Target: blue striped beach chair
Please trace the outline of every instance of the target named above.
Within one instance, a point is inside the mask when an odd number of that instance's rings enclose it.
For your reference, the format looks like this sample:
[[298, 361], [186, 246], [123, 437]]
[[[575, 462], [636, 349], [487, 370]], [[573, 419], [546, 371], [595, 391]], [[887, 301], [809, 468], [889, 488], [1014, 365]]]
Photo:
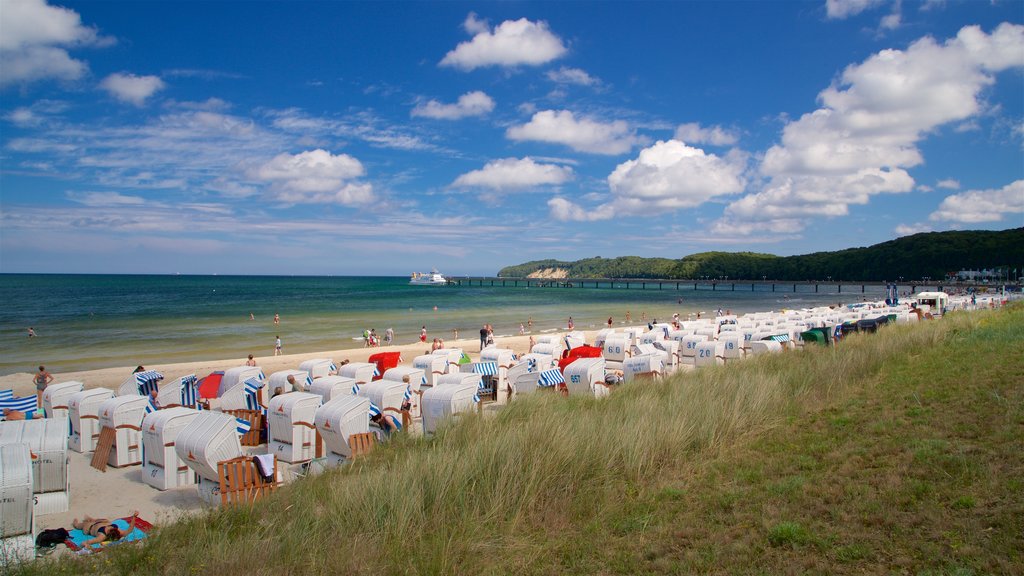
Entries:
[[0, 397], [0, 419], [2, 419], [2, 409], [16, 410], [25, 414], [26, 419], [30, 419], [34, 417], [35, 413], [38, 409], [38, 399], [36, 395], [21, 397], [15, 397], [11, 391], [3, 391], [6, 392], [11, 392], [11, 394], [6, 394]]

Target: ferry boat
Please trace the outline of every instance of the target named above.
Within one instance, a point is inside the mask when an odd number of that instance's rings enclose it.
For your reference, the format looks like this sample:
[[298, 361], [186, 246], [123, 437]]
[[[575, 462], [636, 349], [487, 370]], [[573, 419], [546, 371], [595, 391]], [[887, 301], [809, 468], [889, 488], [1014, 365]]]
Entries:
[[416, 272], [412, 273], [409, 284], [412, 285], [443, 285], [447, 284], [446, 278], [435, 269], [433, 269], [428, 273], [422, 273]]

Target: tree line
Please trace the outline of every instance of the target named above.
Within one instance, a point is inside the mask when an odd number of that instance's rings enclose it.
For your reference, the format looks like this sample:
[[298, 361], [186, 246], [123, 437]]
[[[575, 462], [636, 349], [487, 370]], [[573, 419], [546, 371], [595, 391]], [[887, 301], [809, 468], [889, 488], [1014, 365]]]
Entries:
[[1011, 280], [1018, 276], [1024, 276], [1024, 227], [1000, 231], [956, 231], [921, 233], [866, 247], [782, 257], [770, 254], [747, 252], [705, 252], [674, 259], [631, 256], [612, 258], [593, 257], [576, 261], [540, 260], [503, 268], [498, 272], [498, 277], [524, 277], [540, 269], [566, 269], [569, 278], [653, 278], [676, 279], [727, 278], [731, 279], [800, 281], [807, 280], [857, 281], [888, 281], [919, 282], [926, 278], [936, 282], [961, 270], [970, 269], [1005, 267]]

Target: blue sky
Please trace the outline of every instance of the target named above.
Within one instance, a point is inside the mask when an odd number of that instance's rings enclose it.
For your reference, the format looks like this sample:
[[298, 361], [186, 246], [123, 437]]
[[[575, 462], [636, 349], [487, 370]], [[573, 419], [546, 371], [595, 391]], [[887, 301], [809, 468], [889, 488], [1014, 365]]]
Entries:
[[840, 0], [824, 2], [516, 2], [472, 3], [446, 2], [64, 2], [0, 0], [0, 272], [396, 275], [435, 267], [448, 274], [495, 274], [500, 267], [535, 259], [630, 255], [676, 257], [707, 250], [754, 251], [785, 255], [869, 245], [920, 231], [1024, 226], [1024, 5], [1020, 2]]

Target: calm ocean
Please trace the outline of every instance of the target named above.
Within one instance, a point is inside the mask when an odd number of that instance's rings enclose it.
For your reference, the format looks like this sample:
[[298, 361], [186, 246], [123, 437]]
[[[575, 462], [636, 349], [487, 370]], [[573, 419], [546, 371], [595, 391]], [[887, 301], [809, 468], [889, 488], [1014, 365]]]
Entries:
[[[398, 344], [415, 342], [421, 326], [426, 325], [429, 337], [451, 339], [456, 328], [462, 338], [476, 338], [481, 324], [490, 322], [499, 336], [518, 334], [519, 324], [533, 317], [534, 333], [563, 329], [570, 315], [579, 329], [599, 329], [611, 315], [619, 325], [628, 310], [636, 324], [645, 312], [648, 319], [667, 319], [674, 313], [712, 312], [720, 307], [737, 313], [804, 307], [882, 297], [882, 288], [848, 294], [822, 293], [790, 292], [742, 289], [735, 291], [685, 288], [672, 290], [409, 286], [407, 277], [294, 277], [82, 275], [0, 275], [0, 289], [4, 310], [0, 320], [0, 374], [31, 372], [41, 362], [54, 371], [81, 370], [141, 364], [239, 358], [272, 354], [275, 336], [280, 334], [285, 354], [361, 347], [361, 331], [374, 327], [380, 335], [393, 326]], [[279, 327], [272, 323], [275, 312], [282, 318]], [[26, 337], [30, 325], [39, 337]]]

